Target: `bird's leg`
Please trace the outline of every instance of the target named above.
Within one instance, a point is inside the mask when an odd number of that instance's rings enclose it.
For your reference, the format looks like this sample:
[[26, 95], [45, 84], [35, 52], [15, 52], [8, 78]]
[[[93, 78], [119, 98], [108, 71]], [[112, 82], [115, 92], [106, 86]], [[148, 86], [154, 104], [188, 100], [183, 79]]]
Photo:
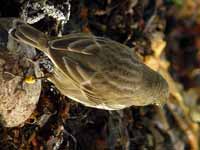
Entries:
[[29, 75], [25, 76], [23, 80], [24, 82], [29, 84], [33, 84], [38, 80], [46, 79], [52, 76], [54, 74], [52, 73], [46, 73], [45, 75], [40, 77], [36, 77], [35, 75]]
[[35, 66], [38, 61], [39, 63], [39, 61], [48, 59], [48, 57], [44, 55], [45, 56], [35, 57], [32, 59], [25, 57], [26, 60]]
[[[36, 80], [42, 79], [46, 79], [50, 77], [51, 75], [52, 77], [52, 73], [50, 72], [46, 73], [45, 74], [45, 75], [38, 77], [34, 74], [33, 76], [33, 74], [27, 75], [25, 76], [23, 81], [27, 83], [32, 84], [36, 82]], [[44, 56], [40, 57], [31, 59], [29, 58], [25, 58], [27, 61], [34, 65], [35, 68], [38, 67], [38, 62], [42, 60], [48, 59], [48, 57], [47, 56]]]
[[[31, 73], [28, 69], [27, 71], [29, 72], [25, 73], [23, 74], [25, 75], [20, 76], [22, 78], [20, 82], [19, 81], [19, 85], [20, 86], [16, 87], [15, 91], [22, 90], [20, 91], [25, 91], [24, 87], [23, 86], [24, 83], [30, 84], [34, 84], [37, 80], [44, 79], [45, 79], [51, 76], [53, 74], [51, 73], [46, 73], [45, 75], [38, 77], [35, 75], [34, 71], [32, 72], [31, 70]], [[25, 60], [29, 62], [34, 65], [34, 68], [38, 68], [37, 60], [38, 62], [39, 60], [40, 59], [34, 60], [33, 60], [29, 58], [25, 57]], [[9, 73], [13, 76], [14, 76], [13, 78], [20, 75], [14, 75], [11, 73]], [[45, 58], [40, 58], [43, 59]]]

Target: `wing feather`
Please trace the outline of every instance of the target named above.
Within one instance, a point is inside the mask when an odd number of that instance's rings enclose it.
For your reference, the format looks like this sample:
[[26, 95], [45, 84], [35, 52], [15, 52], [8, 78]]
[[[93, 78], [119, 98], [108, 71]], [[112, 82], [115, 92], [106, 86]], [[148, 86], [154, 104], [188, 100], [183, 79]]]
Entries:
[[[52, 49], [51, 56], [54, 57], [54, 60], [58, 58], [62, 55], [63, 60], [63, 64], [62, 66], [60, 60], [57, 60], [62, 68], [64, 66], [65, 73], [72, 79], [74, 83], [86, 97], [90, 100], [98, 104], [105, 104], [106, 106], [106, 101], [110, 101], [110, 99], [119, 99], [125, 96], [131, 97], [136, 89], [135, 90], [134, 86], [141, 87], [143, 86], [138, 84], [142, 78], [141, 72], [139, 68], [140, 64], [135, 54], [129, 48], [125, 46], [108, 39], [104, 38], [91, 36], [90, 34], [80, 33], [76, 34], [71, 34], [61, 38], [61, 39], [52, 40], [50, 43], [50, 48]], [[118, 93], [121, 92], [121, 94]]]

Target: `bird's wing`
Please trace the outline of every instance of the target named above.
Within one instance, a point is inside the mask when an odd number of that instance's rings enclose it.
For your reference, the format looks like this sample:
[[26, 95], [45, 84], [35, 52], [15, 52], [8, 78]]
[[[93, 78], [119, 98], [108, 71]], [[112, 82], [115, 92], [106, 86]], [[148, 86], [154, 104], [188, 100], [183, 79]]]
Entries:
[[[79, 87], [83, 94], [89, 99], [94, 102], [96, 102], [97, 105], [102, 103], [103, 99], [102, 95], [98, 93], [99, 90], [95, 88], [94, 84], [93, 86], [93, 81], [98, 73], [101, 72], [100, 64], [100, 60], [98, 57], [98, 53], [101, 52], [102, 48], [103, 45], [106, 44], [108, 39], [102, 38], [97, 38], [89, 34], [81, 33], [77, 33], [79, 34], [74, 34], [68, 35], [59, 39], [53, 40], [50, 44], [50, 48], [51, 47], [53, 51], [52, 50], [51, 56], [55, 58], [53, 59], [62, 58], [62, 61], [57, 60], [57, 61], [65, 63], [60, 67], [64, 66], [65, 68], [65, 73], [73, 80], [75, 85]], [[61, 65], [60, 62], [59, 65]], [[57, 56], [60, 55], [59, 57]]]
[[[124, 45], [109, 39], [104, 37], [98, 37], [88, 33], [72, 33], [74, 34], [69, 34], [57, 39], [53, 40], [52, 39], [49, 43], [50, 48], [61, 51], [67, 51], [76, 52], [80, 54], [94, 55], [100, 51], [102, 50], [102, 46], [105, 45], [117, 45], [118, 48], [120, 48], [120, 50], [127, 49], [127, 46]], [[137, 54], [133, 52], [132, 55], [132, 57], [138, 61], [140, 61], [140, 59]]]
[[92, 83], [93, 78], [95, 78], [95, 74], [97, 73], [97, 70], [92, 70], [94, 69], [90, 68], [83, 64], [80, 64], [79, 60], [72, 60], [72, 58], [65, 56], [63, 56], [63, 61], [65, 65], [68, 76], [73, 80], [75, 85], [81, 90], [82, 94], [83, 94], [90, 100], [98, 105], [100, 103], [102, 103], [102, 98], [95, 89]]
[[[79, 87], [83, 94], [84, 94], [91, 100], [97, 103], [102, 103], [107, 100], [111, 98], [115, 99], [120, 98], [121, 94], [118, 93], [123, 91], [122, 96], [127, 94], [132, 96], [132, 90], [135, 88], [131, 85], [136, 86], [138, 83], [137, 79], [141, 80], [140, 69], [134, 68], [131, 63], [135, 65], [140, 65], [139, 62], [133, 51], [127, 54], [127, 47], [108, 39], [103, 38], [95, 37], [91, 35], [83, 33], [75, 34], [68, 35], [59, 39], [54, 40], [50, 42], [51, 55], [58, 63], [57, 63], [74, 82], [75, 85]], [[122, 54], [123, 55], [121, 60], [117, 60], [120, 59]], [[61, 58], [63, 60], [57, 60]], [[135, 79], [134, 75], [137, 76]], [[133, 81], [128, 81], [129, 79]], [[138, 87], [141, 85], [137, 85]]]
[[56, 64], [62, 69], [60, 70], [65, 70], [66, 74], [67, 74], [75, 81], [79, 84], [81, 84], [87, 82], [92, 79], [96, 73], [100, 70], [99, 66], [101, 66], [99, 61], [98, 55], [102, 50], [102, 46], [105, 45], [105, 44], [107, 40], [103, 38], [99, 38], [95, 37], [92, 35], [84, 33], [75, 33], [77, 34], [73, 34], [67, 35], [65, 36], [60, 39], [53, 40], [49, 42], [51, 48], [50, 55], [55, 63]]
[[[101, 48], [101, 44], [105, 44], [107, 40], [107, 39], [99, 37], [95, 37], [94, 35], [87, 33], [75, 33], [67, 35], [66, 35], [59, 39], [52, 40], [50, 43], [50, 47], [54, 49], [62, 51], [62, 50], [67, 51], [65, 50], [70, 51], [85, 54], [86, 54], [90, 55], [95, 53], [95, 52], [99, 50], [97, 47]], [[95, 49], [92, 48], [95, 47]]]

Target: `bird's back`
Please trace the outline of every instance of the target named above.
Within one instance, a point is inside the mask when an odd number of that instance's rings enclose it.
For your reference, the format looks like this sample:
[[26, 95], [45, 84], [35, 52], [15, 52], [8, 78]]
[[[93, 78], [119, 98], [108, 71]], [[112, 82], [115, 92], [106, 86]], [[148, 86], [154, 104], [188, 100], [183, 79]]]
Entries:
[[[131, 105], [134, 103], [138, 105], [137, 102], [140, 98], [143, 91], [142, 88], [144, 88], [143, 81], [143, 68], [145, 67], [140, 61], [134, 52], [129, 48], [123, 45], [108, 39], [104, 38], [95, 37], [87, 34], [77, 34], [68, 35], [61, 39], [54, 40], [50, 42], [50, 55], [55, 62], [62, 71], [64, 71], [73, 82], [76, 87], [81, 90], [83, 94], [91, 100], [97, 103], [97, 105], [104, 105], [112, 107], [116, 105]], [[122, 107], [124, 106], [115, 106], [117, 107]]]

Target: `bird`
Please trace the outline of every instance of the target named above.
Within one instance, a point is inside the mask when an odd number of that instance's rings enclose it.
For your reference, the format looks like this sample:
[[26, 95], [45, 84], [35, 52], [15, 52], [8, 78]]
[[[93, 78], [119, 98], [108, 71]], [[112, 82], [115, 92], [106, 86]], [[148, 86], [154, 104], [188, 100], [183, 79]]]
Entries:
[[27, 44], [43, 52], [52, 61], [54, 68], [52, 75], [48, 77], [48, 80], [53, 83], [58, 90], [64, 95], [79, 103], [89, 107], [106, 110], [120, 110], [128, 107], [135, 106], [158, 105], [163, 106], [167, 100], [169, 95], [169, 90], [167, 82], [160, 74], [146, 66], [138, 56], [134, 50], [134, 48], [130, 48], [127, 46], [111, 39], [103, 37], [99, 37], [89, 33], [73, 33], [65, 35], [61, 37], [51, 37], [28, 24], [18, 19], [14, 21], [13, 26], [9, 33], [12, 38], [19, 42]]

